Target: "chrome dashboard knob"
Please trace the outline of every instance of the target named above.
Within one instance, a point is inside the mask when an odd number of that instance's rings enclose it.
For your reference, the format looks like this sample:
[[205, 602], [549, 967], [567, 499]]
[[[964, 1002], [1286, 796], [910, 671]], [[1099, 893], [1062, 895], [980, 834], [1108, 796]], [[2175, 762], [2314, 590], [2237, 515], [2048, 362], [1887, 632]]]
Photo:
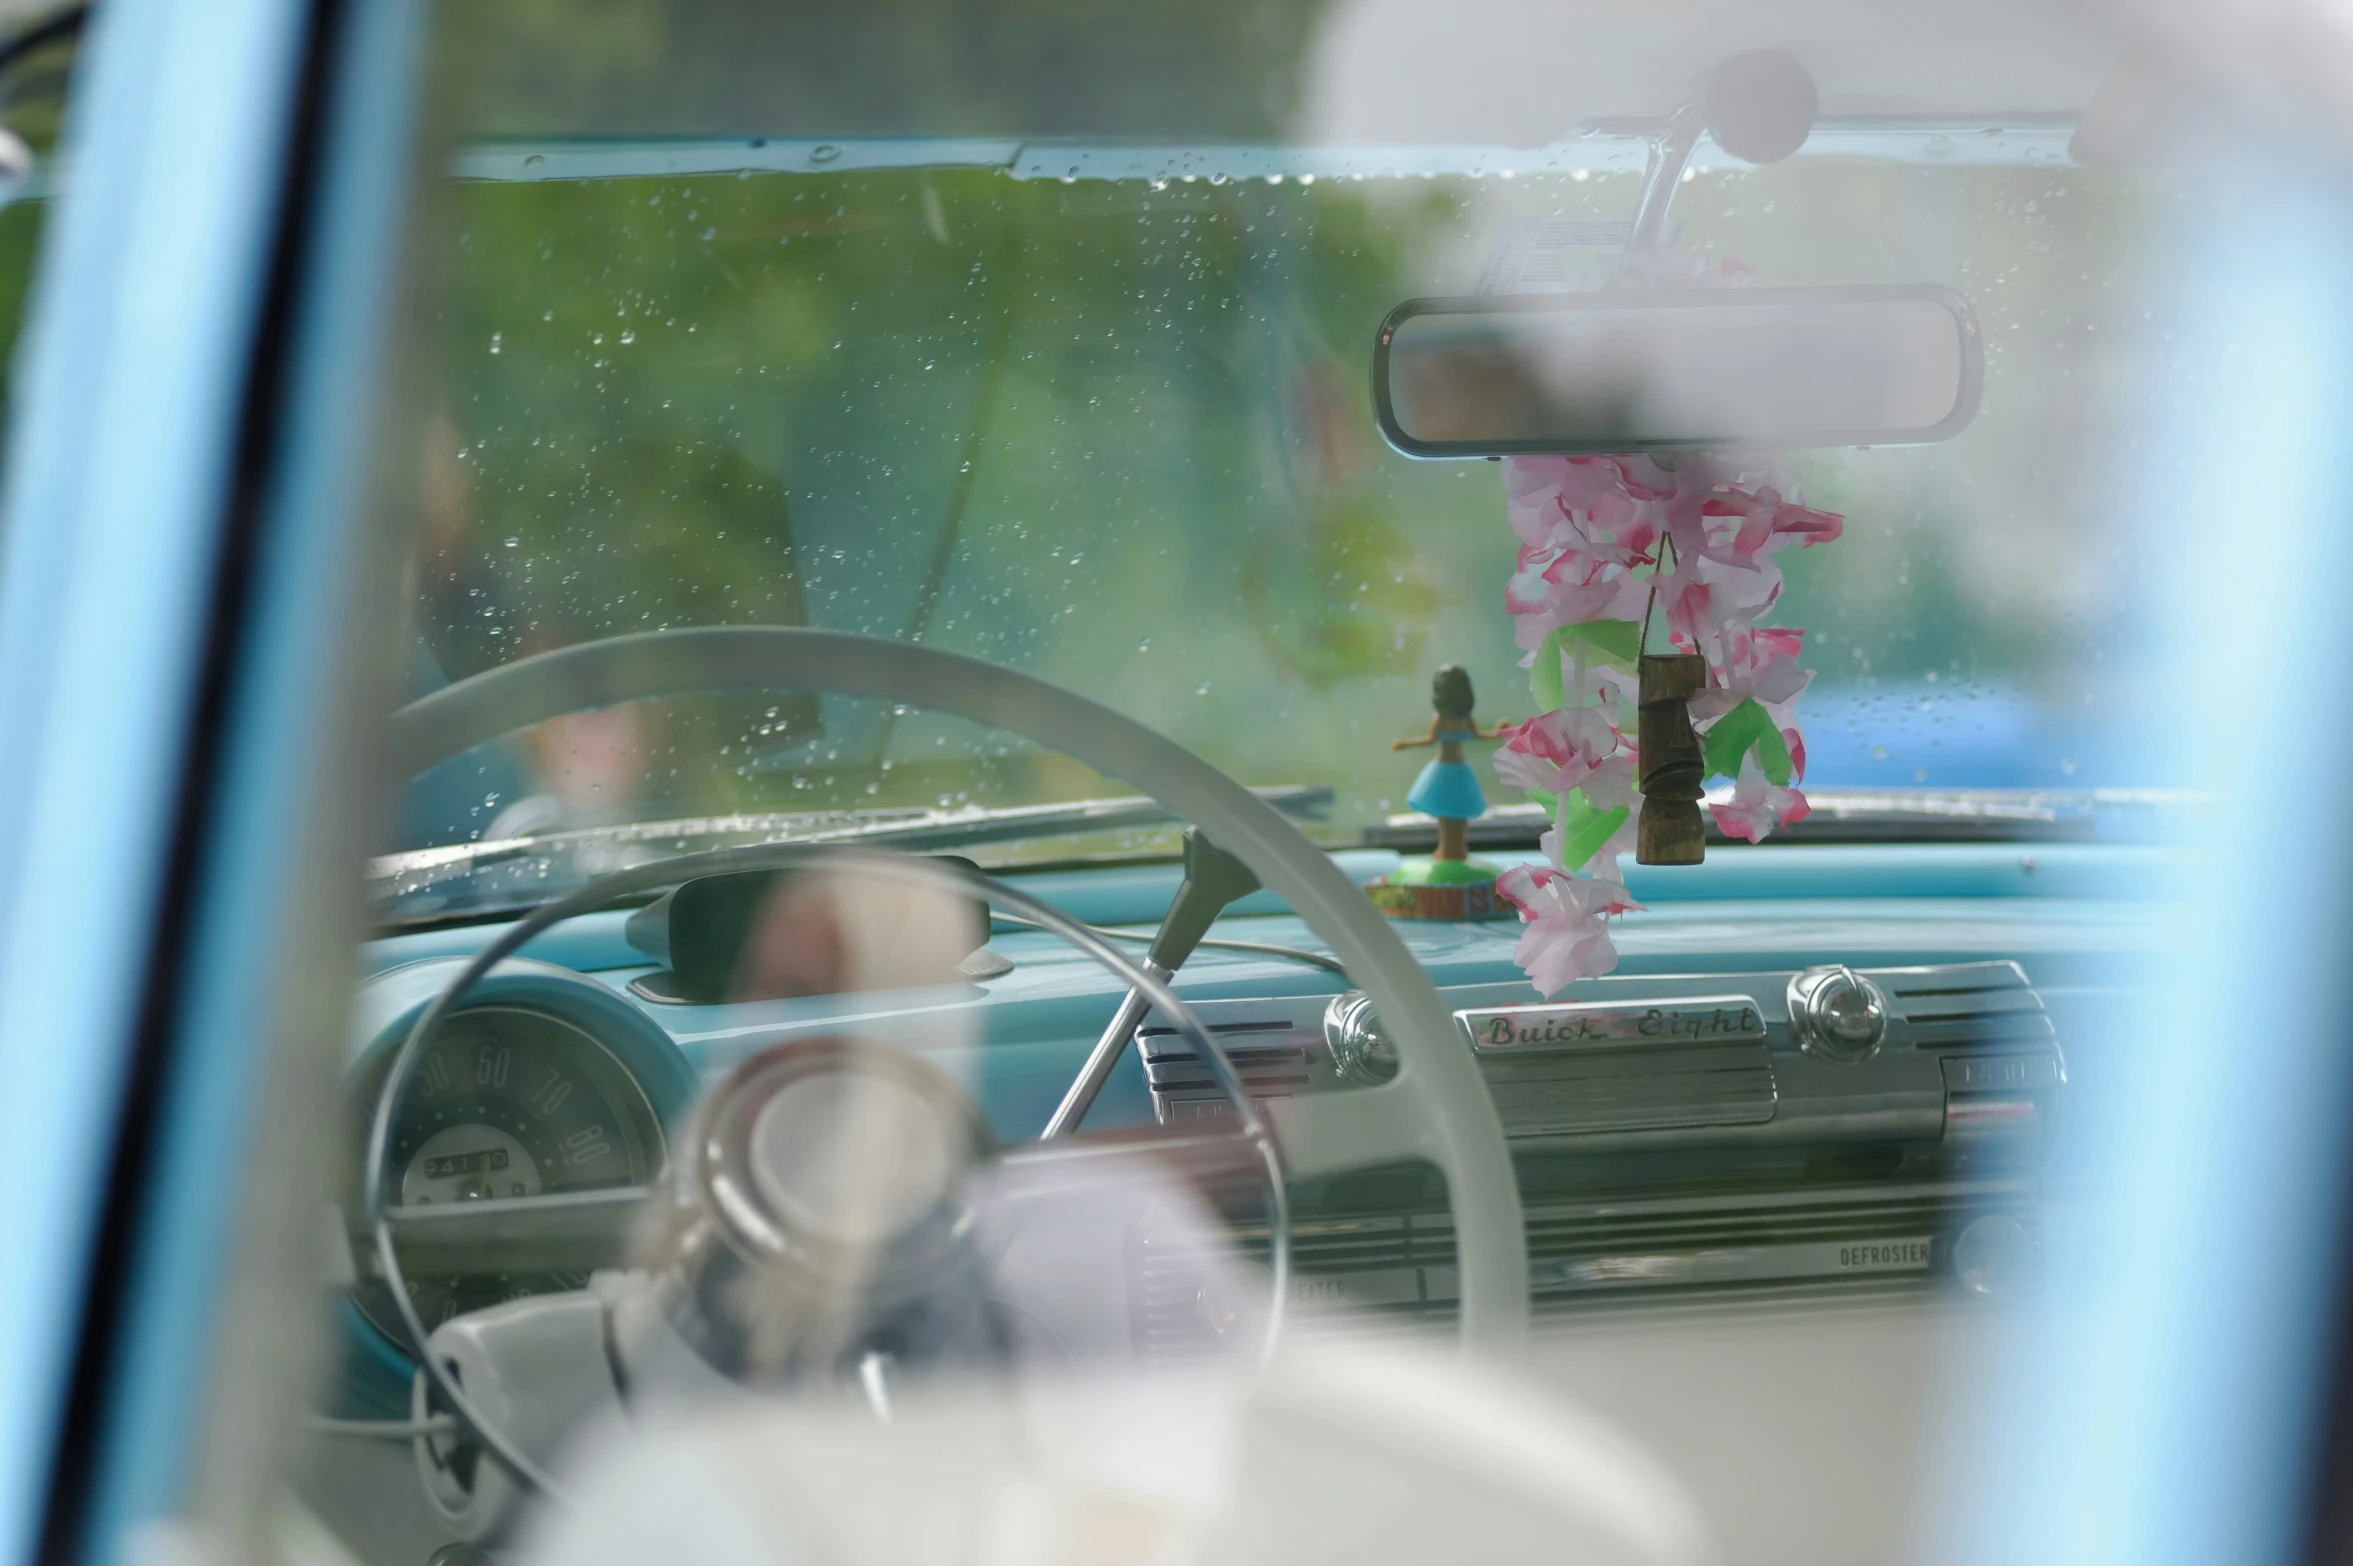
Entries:
[[1790, 980], [1787, 996], [1792, 1032], [1803, 1049], [1820, 1058], [1848, 1063], [1866, 1060], [1877, 1051], [1886, 1034], [1887, 1004], [1884, 995], [1872, 981], [1840, 964], [1805, 969]]
[[1345, 1081], [1359, 1086], [1378, 1086], [1394, 1079], [1399, 1068], [1395, 1045], [1382, 1032], [1369, 997], [1364, 992], [1352, 990], [1334, 998], [1326, 1010], [1324, 1021], [1325, 1041], [1337, 1074]]

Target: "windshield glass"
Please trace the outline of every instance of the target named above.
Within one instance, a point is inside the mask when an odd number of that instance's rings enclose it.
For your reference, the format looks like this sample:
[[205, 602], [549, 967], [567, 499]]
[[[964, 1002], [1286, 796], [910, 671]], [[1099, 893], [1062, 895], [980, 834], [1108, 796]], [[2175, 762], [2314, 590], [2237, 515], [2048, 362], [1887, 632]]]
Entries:
[[[1168, 141], [732, 137], [638, 144], [530, 134], [467, 144], [449, 195], [442, 389], [432, 421], [413, 603], [412, 695], [525, 655], [616, 634], [699, 624], [802, 624], [920, 642], [1031, 672], [1138, 717], [1253, 786], [1313, 788], [1311, 831], [1350, 844], [1406, 813], [1415, 768], [1389, 742], [1427, 726], [1433, 669], [1468, 670], [1482, 723], [1539, 712], [1504, 603], [1517, 551], [1501, 464], [1414, 461], [1384, 444], [1367, 412], [1371, 344], [1384, 314], [1414, 296], [1591, 292], [1622, 278], [1648, 135], [1602, 124], [1531, 150], [1453, 143], [1377, 148]], [[2118, 762], [2116, 651], [2130, 518], [2114, 498], [2103, 425], [2150, 345], [2127, 255], [2156, 201], [2148, 182], [2068, 164], [2066, 126], [2000, 113], [1850, 126], [1805, 157], [1753, 167], [1702, 141], [1676, 194], [1661, 266], [1757, 286], [1942, 283], [1967, 299], [1986, 341], [1982, 411], [1959, 437], [1937, 445], [1791, 453], [1786, 469], [1807, 504], [1845, 519], [1834, 547], [1787, 551], [1777, 622], [1805, 628], [1805, 780], [1818, 794], [2151, 788]], [[838, 696], [723, 695], [635, 704], [566, 720], [445, 767], [406, 797], [396, 846], [409, 849], [686, 816], [1024, 806], [1132, 793], [1061, 759], [953, 719]], [[386, 911], [421, 918], [466, 897], [406, 860]], [[1498, 827], [1531, 806], [1473, 751]], [[1150, 847], [1134, 837], [1050, 849]]]
[[8, 417], [17, 341], [25, 316], [36, 258], [57, 176], [54, 160], [68, 79], [76, 54], [88, 7], [80, 5], [0, 6], [0, 433], [13, 428]]
[[[2147, 543], [2177, 470], [2167, 382], [2202, 309], [2181, 257], [2215, 183], [2091, 106], [2155, 92], [2116, 39], [2036, 8], [1793, 6], [1788, 36], [1645, 5], [1496, 6], [1483, 24], [1422, 4], [770, 8], [708, 3], [443, 10], [400, 381], [382, 424], [403, 535], [388, 796], [340, 1101], [343, 1283], [306, 1484], [366, 1559], [423, 1558], [365, 1515], [367, 1442], [400, 1442], [413, 1537], [605, 1560], [703, 1517], [754, 1518], [738, 1559], [833, 1529], [898, 1560], [896, 1485], [940, 1486], [939, 1538], [1006, 1559], [1401, 1558], [1892, 1559], [1951, 1523], [1922, 1497], [1968, 1433], [1978, 1373], [2055, 1273], [2097, 1265], [2098, 1140], [2074, 1132], [2139, 1091], [2136, 1003], [2186, 862], [2149, 825], [2211, 782], [2235, 693], [2185, 723], [2152, 638], [2185, 638], [2179, 572], [2219, 558]], [[1743, 452], [1710, 423], [1631, 449], [1584, 435], [1668, 418], [1613, 370], [1560, 389], [1453, 328], [1575, 319], [1709, 349], [1707, 321], [1814, 323], [1761, 366], [1768, 391], [1838, 391], [1832, 344], [1861, 341], [1904, 394], [1953, 383], [1911, 423], [1828, 420], [1835, 442]], [[1395, 363], [1425, 350], [1462, 429], [1564, 414], [1567, 435], [1420, 458], [1390, 393]], [[1459, 1336], [1498, 1380], [1467, 1391], [1420, 1351]], [[1520, 1523], [1452, 1551], [1514, 1473]], [[1554, 1391], [1604, 1411], [1615, 1434], [1532, 1411]], [[1685, 407], [1760, 379], [1730, 353]], [[1860, 309], [1928, 304], [1871, 342]], [[995, 1427], [1013, 1386], [1035, 1447]], [[1624, 1522], [1647, 1543], [1557, 1546]], [[1154, 1403], [1197, 1370], [1203, 1406]]]

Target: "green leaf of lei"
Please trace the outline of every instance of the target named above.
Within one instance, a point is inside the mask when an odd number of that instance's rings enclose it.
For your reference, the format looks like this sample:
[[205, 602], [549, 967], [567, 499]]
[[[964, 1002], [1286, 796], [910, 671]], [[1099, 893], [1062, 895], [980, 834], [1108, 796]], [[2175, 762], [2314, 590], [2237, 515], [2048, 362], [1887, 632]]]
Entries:
[[1703, 737], [1704, 753], [1709, 775], [1737, 778], [1743, 758], [1754, 749], [1765, 777], [1776, 787], [1789, 784], [1794, 765], [1787, 744], [1769, 713], [1753, 698], [1745, 700], [1715, 723]]
[[[1567, 694], [1561, 667], [1576, 656], [1582, 641], [1586, 666], [1613, 665], [1632, 667], [1639, 659], [1641, 626], [1636, 621], [1600, 620], [1554, 630], [1540, 646], [1531, 666], [1530, 690], [1539, 712], [1549, 712], [1565, 705]], [[1631, 815], [1630, 807], [1597, 808], [1579, 790], [1571, 789], [1565, 803], [1549, 790], [1532, 790], [1529, 795], [1551, 815], [1561, 830], [1561, 865], [1573, 872], [1586, 864]]]
[[1632, 665], [1638, 660], [1640, 627], [1636, 621], [1601, 620], [1553, 630], [1540, 645], [1530, 669], [1530, 690], [1539, 712], [1549, 712], [1565, 705], [1566, 693], [1562, 672], [1563, 662], [1576, 654], [1570, 638], [1585, 642], [1587, 666], [1598, 664]]
[[1581, 790], [1570, 790], [1565, 813], [1556, 812], [1556, 819], [1562, 827], [1560, 861], [1566, 869], [1573, 871], [1583, 867], [1622, 825], [1631, 813], [1628, 807], [1601, 809], [1589, 804]]
[[1571, 872], [1582, 868], [1618, 829], [1631, 813], [1630, 807], [1599, 808], [1592, 805], [1578, 788], [1569, 791], [1565, 821], [1559, 797], [1549, 790], [1531, 790], [1530, 797], [1542, 806], [1562, 829], [1562, 867]]

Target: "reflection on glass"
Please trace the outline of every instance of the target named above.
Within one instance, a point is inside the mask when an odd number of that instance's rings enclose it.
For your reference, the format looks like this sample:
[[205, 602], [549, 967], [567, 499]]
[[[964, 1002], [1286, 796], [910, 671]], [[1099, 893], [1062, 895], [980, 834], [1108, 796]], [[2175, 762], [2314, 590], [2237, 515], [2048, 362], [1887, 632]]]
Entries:
[[[2066, 1127], [2119, 1077], [2098, 1045], [2180, 866], [2106, 837], [2152, 833], [2175, 781], [2138, 741], [2165, 700], [2133, 657], [2136, 520], [2117, 498], [2175, 322], [2148, 266], [2184, 177], [2069, 162], [2063, 126], [2007, 112], [2047, 88], [2070, 115], [2097, 83], [2091, 44], [2005, 16], [1936, 52], [1954, 78], [1837, 73], [1924, 52], [1863, 19], [1824, 60], [1818, 140], [1766, 167], [1699, 140], [1656, 245], [1633, 242], [1644, 182], [1715, 43], [1659, 15], [1533, 19], [1584, 98], [1496, 105], [1443, 70], [1451, 35], [1408, 6], [1145, 8], [1119, 29], [867, 14], [730, 29], [704, 7], [515, 10], [445, 21], [441, 90], [498, 136], [464, 141], [439, 201], [432, 373], [406, 416], [421, 482], [399, 651], [414, 700], [569, 649], [701, 626], [797, 626], [916, 644], [1027, 674], [1170, 738], [1278, 807], [1350, 899], [1340, 914], [1268, 873], [1280, 824], [1259, 821], [1231, 895], [1195, 922], [1180, 891], [1199, 851], [1141, 763], [1109, 776], [1026, 735], [891, 699], [709, 679], [556, 712], [399, 781], [348, 1095], [361, 1107], [432, 996], [507, 939], [402, 1101], [386, 1222], [433, 1334], [421, 1367], [363, 1254], [326, 1411], [417, 1424], [398, 1494], [411, 1535], [573, 1561], [851, 1537], [878, 1560], [940, 1548], [1023, 1559], [1892, 1558], [1922, 1529], [1912, 1498], [1965, 1382], [2039, 1301], [2050, 1244], [2085, 1188]], [[1791, 554], [1775, 625], [1807, 628], [1810, 791], [1851, 798], [1806, 841], [1640, 877], [1616, 972], [1539, 998], [1513, 960], [1516, 918], [1387, 924], [1356, 893], [1424, 839], [1528, 862], [1555, 821], [1541, 801], [1440, 828], [1389, 748], [1442, 666], [1458, 667], [1489, 721], [1541, 708], [1501, 600], [1520, 558], [1496, 468], [1410, 459], [1381, 437], [1381, 394], [1409, 438], [1502, 450], [1779, 442], [1805, 499], [1847, 519], [1839, 548]], [[363, 1458], [314, 1453], [304, 1491], [370, 1561], [402, 1554], [352, 1499]], [[1451, 1354], [1503, 1233], [1534, 1330]], [[434, 1078], [506, 1051], [519, 1077], [443, 1100]], [[1427, 77], [1380, 141], [1364, 81]], [[1514, 800], [1473, 745], [1462, 800]]]

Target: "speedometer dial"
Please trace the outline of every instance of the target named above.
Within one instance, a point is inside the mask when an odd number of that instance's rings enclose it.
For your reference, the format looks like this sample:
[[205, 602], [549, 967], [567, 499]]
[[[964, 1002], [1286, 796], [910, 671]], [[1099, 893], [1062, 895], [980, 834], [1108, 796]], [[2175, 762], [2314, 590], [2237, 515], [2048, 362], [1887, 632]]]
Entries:
[[460, 1201], [647, 1183], [659, 1168], [660, 1127], [642, 1091], [597, 1042], [575, 1026], [544, 1014], [512, 1008], [484, 1008], [457, 1013], [417, 1068], [395, 1118], [388, 1154], [402, 1203]]
[[[412, 1207], [513, 1199], [651, 1184], [665, 1153], [661, 1120], [640, 1084], [602, 1043], [572, 1022], [524, 1007], [486, 1006], [457, 1012], [443, 1025], [431, 1051], [416, 1064], [392, 1118], [384, 1175], [398, 1205]], [[458, 1313], [519, 1296], [585, 1284], [581, 1275], [511, 1270], [497, 1254], [484, 1254], [457, 1270], [422, 1273], [412, 1279], [412, 1292], [428, 1327]], [[397, 1340], [404, 1336], [380, 1284], [370, 1284], [356, 1295], [362, 1310]], [[370, 1106], [383, 1085], [380, 1071], [359, 1102]]]

